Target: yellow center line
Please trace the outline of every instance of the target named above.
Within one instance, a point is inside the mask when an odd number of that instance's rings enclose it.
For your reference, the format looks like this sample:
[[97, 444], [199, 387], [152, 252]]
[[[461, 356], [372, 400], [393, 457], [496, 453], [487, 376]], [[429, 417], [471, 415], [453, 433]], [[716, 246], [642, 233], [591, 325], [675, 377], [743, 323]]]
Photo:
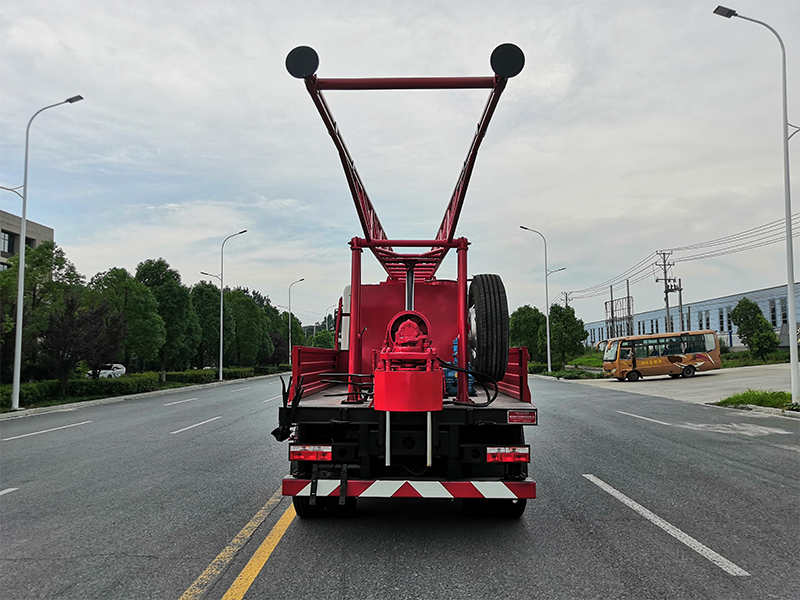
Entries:
[[241, 600], [249, 589], [256, 577], [260, 572], [292, 522], [296, 515], [294, 507], [291, 503], [269, 534], [223, 597], [222, 600]]
[[249, 541], [253, 534], [269, 515], [282, 498], [282, 492], [280, 487], [251, 520], [236, 536], [226, 548], [222, 550], [212, 562], [181, 597], [180, 600], [196, 600], [202, 597], [209, 588], [226, 569], [236, 555]]

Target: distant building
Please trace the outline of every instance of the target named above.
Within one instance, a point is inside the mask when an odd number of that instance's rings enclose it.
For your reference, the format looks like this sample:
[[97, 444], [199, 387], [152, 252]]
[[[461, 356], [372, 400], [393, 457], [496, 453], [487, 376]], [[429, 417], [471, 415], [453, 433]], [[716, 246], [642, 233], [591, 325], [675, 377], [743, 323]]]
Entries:
[[[0, 227], [2, 245], [0, 249], [0, 270], [8, 269], [8, 258], [19, 253], [22, 221], [20, 217], [4, 211], [0, 210]], [[30, 248], [34, 248], [44, 241], [54, 241], [54, 230], [38, 223], [27, 220], [25, 244]]]
[[[781, 337], [781, 341], [788, 340], [788, 308], [787, 285], [781, 285], [764, 289], [730, 295], [683, 305], [683, 316], [682, 323], [679, 306], [670, 306], [670, 315], [672, 323], [672, 331], [709, 329], [717, 331], [719, 337], [725, 339], [730, 347], [741, 347], [736, 328], [730, 317], [731, 312], [741, 298], [746, 297], [757, 304], [767, 320]], [[642, 335], [667, 332], [665, 307], [660, 308], [634, 315], [631, 335]], [[586, 345], [593, 345], [602, 340], [627, 334], [624, 320], [621, 319], [613, 325], [605, 320], [586, 323], [585, 327], [589, 334], [585, 342]], [[800, 310], [800, 285], [796, 285], [795, 306]]]

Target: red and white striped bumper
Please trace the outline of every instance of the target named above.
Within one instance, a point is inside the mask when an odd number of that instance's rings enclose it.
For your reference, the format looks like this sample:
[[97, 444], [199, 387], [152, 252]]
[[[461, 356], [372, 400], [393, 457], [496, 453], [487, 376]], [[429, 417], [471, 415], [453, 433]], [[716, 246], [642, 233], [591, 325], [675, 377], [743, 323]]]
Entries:
[[[536, 498], [536, 484], [532, 481], [512, 482], [490, 481], [423, 481], [401, 480], [347, 480], [346, 497], [375, 498], [437, 498], [441, 499], [462, 498], [515, 499]], [[285, 478], [282, 482], [282, 492], [284, 496], [311, 496], [311, 480], [303, 479]], [[321, 497], [326, 496], [340, 496], [340, 482], [336, 480], [319, 479], [317, 483], [316, 495]]]

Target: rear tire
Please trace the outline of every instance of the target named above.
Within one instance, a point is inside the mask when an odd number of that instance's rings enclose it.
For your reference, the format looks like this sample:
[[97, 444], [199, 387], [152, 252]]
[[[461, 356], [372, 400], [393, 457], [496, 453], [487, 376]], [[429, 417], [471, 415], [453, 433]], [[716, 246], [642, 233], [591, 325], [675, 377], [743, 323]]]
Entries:
[[626, 379], [631, 382], [634, 382], [639, 380], [641, 376], [639, 372], [637, 371], [632, 371], [627, 374], [627, 375]]
[[315, 505], [310, 505], [310, 497], [306, 496], [293, 496], [292, 500], [296, 514], [302, 518], [317, 518], [323, 516], [325, 498], [317, 498]]
[[689, 378], [694, 376], [696, 371], [695, 367], [690, 365], [688, 365], [684, 367], [681, 375], [685, 378]]
[[472, 371], [485, 375], [496, 381], [502, 380], [505, 374], [509, 355], [509, 317], [506, 293], [500, 276], [495, 274], [480, 274], [474, 276], [470, 285], [468, 302], [471, 330], [469, 334], [469, 343], [471, 366]]

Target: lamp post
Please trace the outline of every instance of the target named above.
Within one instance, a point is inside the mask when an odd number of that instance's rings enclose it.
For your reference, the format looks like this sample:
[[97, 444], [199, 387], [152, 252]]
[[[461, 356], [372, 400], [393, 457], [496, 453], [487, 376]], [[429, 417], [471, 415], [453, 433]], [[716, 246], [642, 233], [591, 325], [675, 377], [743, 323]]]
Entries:
[[335, 308], [339, 305], [337, 303], [326, 308], [325, 318], [326, 324], [326, 331], [330, 331], [329, 327], [328, 329], [328, 325], [327, 318], [328, 312], [331, 308]]
[[292, 323], [291, 300], [291, 289], [294, 284], [304, 281], [304, 277], [295, 281], [289, 285], [288, 292], [289, 325], [288, 340], [288, 356], [289, 366], [292, 367]]
[[546, 331], [547, 353], [547, 362], [548, 372], [552, 372], [551, 355], [550, 332], [549, 315], [549, 299], [548, 278], [551, 273], [553, 273], [564, 270], [567, 267], [563, 267], [552, 271], [548, 270], [547, 261], [547, 244], [545, 236], [540, 232], [524, 226], [520, 226], [521, 229], [536, 233], [542, 237], [544, 244], [544, 256], [545, 278], [546, 308]]
[[215, 275], [204, 271], [200, 271], [200, 275], [207, 275], [219, 280], [219, 380], [222, 381], [222, 324], [223, 322], [222, 317], [223, 313], [222, 309], [224, 304], [223, 295], [225, 288], [222, 277], [223, 261], [225, 250], [225, 242], [232, 238], [247, 232], [247, 229], [243, 229], [237, 233], [233, 233], [227, 237], [222, 242], [222, 246], [219, 252], [219, 275]]
[[735, 17], [762, 25], [774, 34], [779, 43], [782, 55], [782, 115], [785, 211], [787, 292], [790, 362], [792, 403], [800, 403], [800, 367], [798, 366], [797, 325], [795, 301], [795, 291], [793, 257], [789, 160], [789, 140], [800, 128], [791, 125], [795, 130], [790, 136], [788, 132], [789, 128], [787, 102], [786, 51], [782, 39], [775, 29], [761, 21], [740, 15], [735, 10], [718, 5], [713, 12], [718, 15], [727, 18]]
[[11, 410], [19, 410], [19, 399], [21, 372], [23, 313], [25, 265], [26, 233], [27, 219], [26, 215], [28, 187], [28, 172], [29, 138], [31, 125], [35, 117], [44, 111], [68, 103], [74, 103], [83, 99], [82, 95], [77, 95], [55, 104], [44, 107], [35, 113], [31, 118], [26, 129], [23, 188], [22, 195], [22, 207], [20, 241], [18, 282], [15, 330], [15, 349], [12, 394]]

